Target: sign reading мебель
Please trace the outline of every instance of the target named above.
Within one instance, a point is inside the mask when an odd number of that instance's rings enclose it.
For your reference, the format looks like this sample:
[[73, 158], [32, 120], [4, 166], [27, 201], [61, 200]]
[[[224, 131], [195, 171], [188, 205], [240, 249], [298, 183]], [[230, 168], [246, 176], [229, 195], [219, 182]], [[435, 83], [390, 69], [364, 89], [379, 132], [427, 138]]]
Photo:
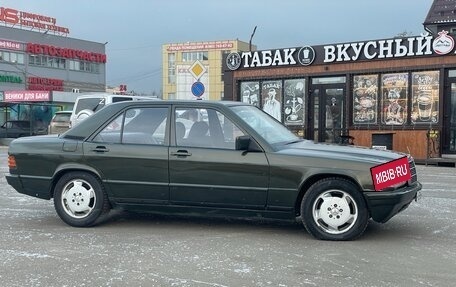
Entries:
[[379, 191], [383, 189], [399, 183], [405, 182], [411, 179], [410, 168], [407, 156], [400, 158], [371, 168], [371, 173], [374, 185], [375, 190]]

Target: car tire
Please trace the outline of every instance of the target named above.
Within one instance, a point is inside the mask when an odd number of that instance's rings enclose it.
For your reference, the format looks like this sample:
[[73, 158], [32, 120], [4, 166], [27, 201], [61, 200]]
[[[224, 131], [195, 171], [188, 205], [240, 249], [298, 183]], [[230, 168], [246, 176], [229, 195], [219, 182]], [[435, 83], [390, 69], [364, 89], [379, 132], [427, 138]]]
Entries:
[[324, 240], [353, 240], [361, 236], [364, 232], [368, 223], [369, 215], [366, 203], [362, 194], [358, 186], [348, 180], [339, 178], [328, 178], [317, 181], [307, 191], [304, 196], [301, 203], [301, 215], [303, 223], [307, 231], [316, 238]]
[[57, 213], [62, 220], [69, 225], [77, 227], [86, 227], [94, 225], [99, 217], [110, 210], [110, 206], [106, 192], [104, 187], [99, 179], [90, 173], [77, 171], [64, 174], [59, 180], [55, 186], [54, 191], [54, 205]]

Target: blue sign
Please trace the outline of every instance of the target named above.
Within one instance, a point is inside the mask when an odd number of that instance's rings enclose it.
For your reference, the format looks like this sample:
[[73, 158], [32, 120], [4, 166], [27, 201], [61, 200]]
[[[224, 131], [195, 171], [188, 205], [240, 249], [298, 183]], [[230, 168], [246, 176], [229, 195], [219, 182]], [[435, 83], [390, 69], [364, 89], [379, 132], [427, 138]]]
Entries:
[[203, 84], [204, 83], [198, 82], [193, 83], [191, 89], [193, 95], [197, 97], [201, 97], [204, 93], [205, 92], [205, 88]]

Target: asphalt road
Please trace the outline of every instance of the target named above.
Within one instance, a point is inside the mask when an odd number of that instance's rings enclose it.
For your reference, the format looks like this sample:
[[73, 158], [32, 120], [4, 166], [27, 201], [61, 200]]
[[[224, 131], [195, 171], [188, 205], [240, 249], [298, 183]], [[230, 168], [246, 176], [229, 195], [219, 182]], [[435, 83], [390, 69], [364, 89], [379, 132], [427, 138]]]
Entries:
[[[370, 223], [364, 235], [359, 240], [348, 242], [329, 242], [314, 240], [300, 224], [246, 220], [210, 219], [157, 216], [141, 216], [120, 212], [111, 212], [103, 225], [91, 228], [73, 228], [66, 225], [57, 217], [52, 202], [21, 195], [8, 186], [4, 177], [0, 177], [0, 286], [235, 286], [456, 286], [456, 168], [427, 166], [418, 166], [419, 179], [424, 185], [421, 200], [412, 204], [408, 209], [385, 224]], [[0, 147], [0, 172], [6, 173], [6, 147]]]

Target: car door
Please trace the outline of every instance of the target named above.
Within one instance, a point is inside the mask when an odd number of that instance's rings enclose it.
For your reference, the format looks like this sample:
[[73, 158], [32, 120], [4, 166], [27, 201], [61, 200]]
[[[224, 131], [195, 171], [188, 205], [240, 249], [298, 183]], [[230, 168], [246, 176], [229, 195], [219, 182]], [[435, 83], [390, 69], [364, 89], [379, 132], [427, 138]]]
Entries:
[[160, 204], [169, 202], [168, 150], [167, 128], [169, 124], [169, 106], [156, 107], [135, 108], [127, 110], [110, 122], [95, 136], [84, 144], [84, 152], [86, 163], [101, 173], [103, 182], [111, 194], [111, 198], [120, 203], [143, 204]]
[[[218, 207], [237, 208], [264, 209], [266, 204], [269, 181], [269, 168], [267, 159], [263, 152], [244, 153], [235, 149], [235, 137], [245, 134], [219, 111], [212, 109], [194, 109], [176, 107], [172, 124], [172, 144], [169, 151], [170, 193], [170, 199], [172, 204], [179, 204]], [[183, 125], [185, 130], [181, 131]]]

